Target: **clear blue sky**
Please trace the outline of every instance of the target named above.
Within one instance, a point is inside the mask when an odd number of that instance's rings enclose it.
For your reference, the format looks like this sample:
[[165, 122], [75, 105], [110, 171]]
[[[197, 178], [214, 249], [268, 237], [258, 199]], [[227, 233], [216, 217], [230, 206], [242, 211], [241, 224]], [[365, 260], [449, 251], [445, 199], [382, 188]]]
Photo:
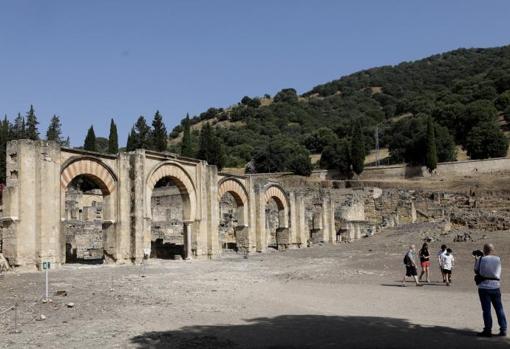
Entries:
[[124, 147], [128, 131], [140, 114], [151, 120], [157, 108], [163, 114], [168, 130], [172, 129], [188, 111], [193, 116], [212, 106], [225, 107], [238, 102], [244, 95], [260, 96], [267, 92], [272, 95], [282, 88], [295, 87], [301, 94], [316, 85], [365, 68], [416, 59], [460, 47], [493, 47], [510, 43], [510, 0], [486, 0], [368, 1], [362, 0], [340, 1], [228, 0], [134, 1], [120, 0], [54, 1], [0, 0], [0, 112], [13, 119], [17, 112], [27, 113], [30, 103], [34, 105], [39, 121], [41, 134], [45, 134], [49, 119], [54, 113], [62, 117], [64, 134], [70, 136], [73, 145], [81, 145], [88, 126], [94, 124], [97, 135], [107, 136], [110, 117], [118, 122], [120, 143]]

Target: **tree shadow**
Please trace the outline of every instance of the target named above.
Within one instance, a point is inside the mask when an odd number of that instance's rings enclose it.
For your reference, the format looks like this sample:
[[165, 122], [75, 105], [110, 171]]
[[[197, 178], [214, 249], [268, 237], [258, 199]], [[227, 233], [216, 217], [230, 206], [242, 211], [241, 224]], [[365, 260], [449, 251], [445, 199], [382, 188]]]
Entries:
[[300, 315], [286, 315], [273, 318], [259, 318], [247, 320], [245, 324], [233, 325], [195, 326], [184, 327], [175, 331], [147, 332], [132, 338], [131, 342], [136, 348], [213, 349], [235, 349], [248, 348], [289, 349], [341, 348], [459, 348], [509, 348], [510, 342], [505, 338], [496, 337], [490, 338], [479, 338], [470, 330], [462, 330], [439, 326], [428, 327], [414, 324], [402, 319], [379, 317]]

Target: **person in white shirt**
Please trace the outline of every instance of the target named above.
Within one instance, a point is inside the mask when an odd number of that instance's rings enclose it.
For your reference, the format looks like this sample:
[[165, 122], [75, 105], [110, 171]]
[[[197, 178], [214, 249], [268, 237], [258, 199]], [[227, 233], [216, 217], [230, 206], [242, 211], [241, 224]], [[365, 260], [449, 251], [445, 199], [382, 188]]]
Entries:
[[478, 336], [485, 337], [492, 337], [492, 327], [491, 304], [494, 306], [500, 328], [499, 336], [506, 336], [507, 332], [507, 322], [503, 307], [500, 288], [501, 268], [501, 261], [499, 256], [494, 255], [495, 250], [493, 244], [485, 244], [483, 248], [483, 256], [481, 257], [474, 252], [475, 260], [474, 270], [476, 275], [475, 280], [478, 286], [478, 291], [483, 314], [484, 328], [482, 332], [478, 333]]
[[441, 257], [446, 253], [447, 246], [443, 244], [437, 255], [438, 259], [438, 263], [442, 277], [443, 277], [443, 282], [446, 282], [446, 279], [445, 274], [443, 270]]
[[450, 285], [452, 281], [451, 275], [452, 277], [452, 271], [455, 264], [455, 260], [452, 251], [453, 253], [452, 249], [448, 248], [445, 253], [441, 255], [441, 263], [444, 275], [446, 282], [446, 286], [450, 286]]

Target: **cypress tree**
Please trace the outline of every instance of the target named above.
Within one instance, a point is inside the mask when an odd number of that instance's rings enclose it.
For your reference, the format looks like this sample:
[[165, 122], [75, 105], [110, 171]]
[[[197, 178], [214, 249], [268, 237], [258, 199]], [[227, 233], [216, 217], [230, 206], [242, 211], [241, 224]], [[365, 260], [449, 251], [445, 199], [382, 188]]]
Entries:
[[199, 143], [199, 147], [197, 155], [198, 158], [207, 161], [210, 157], [212, 138], [212, 129], [209, 123], [205, 123], [200, 132]]
[[135, 147], [134, 149], [151, 149], [151, 130], [143, 116], [140, 116], [135, 124], [135, 129], [133, 143]]
[[351, 139], [351, 159], [352, 169], [357, 175], [361, 174], [364, 168], [365, 152], [365, 148], [364, 144], [362, 131], [360, 122], [358, 121], [354, 123]]
[[10, 139], [10, 122], [5, 114], [4, 120], [0, 124], [0, 183], [5, 183], [6, 179], [6, 147], [7, 143]]
[[26, 128], [25, 137], [29, 139], [35, 140], [39, 140], [39, 134], [37, 126], [39, 123], [37, 120], [33, 106], [31, 104], [29, 112], [27, 113], [26, 122]]
[[437, 149], [436, 145], [434, 125], [431, 117], [428, 117], [427, 122], [427, 127], [426, 150], [425, 154], [426, 156], [425, 161], [425, 165], [431, 173], [437, 166]]
[[184, 125], [183, 136], [181, 146], [181, 155], [184, 156], [189, 157], [193, 157], [192, 141], [191, 136], [191, 123], [189, 118], [189, 114], [187, 114], [185, 119], [184, 121]]
[[209, 164], [217, 166], [220, 171], [225, 163], [225, 157], [226, 159], [223, 143], [219, 137], [217, 137], [213, 129], [209, 123], [206, 123], [203, 127], [200, 133], [199, 143], [198, 158], [207, 161]]
[[10, 138], [13, 139], [24, 139], [25, 137], [25, 121], [24, 116], [23, 118], [19, 112], [16, 118], [15, 117], [14, 123], [10, 129]]
[[84, 141], [84, 149], [90, 151], [97, 151], [96, 144], [96, 138], [93, 126], [91, 126], [88, 131], [86, 137]]
[[117, 154], [118, 152], [118, 136], [117, 127], [113, 119], [113, 117], [111, 120], [109, 136], [108, 143], [108, 153], [113, 154]]
[[51, 120], [46, 133], [46, 139], [49, 141], [55, 141], [62, 145], [66, 142], [61, 138], [61, 126], [62, 126], [60, 118], [56, 115], [54, 115]]
[[132, 151], [136, 150], [136, 133], [134, 128], [133, 126], [129, 134], [128, 135], [126, 147], [127, 152], [128, 151]]
[[153, 129], [152, 132], [152, 148], [157, 151], [162, 152], [167, 150], [167, 136], [168, 138], [166, 127], [163, 121], [163, 119], [159, 111], [157, 111], [154, 116], [152, 124]]

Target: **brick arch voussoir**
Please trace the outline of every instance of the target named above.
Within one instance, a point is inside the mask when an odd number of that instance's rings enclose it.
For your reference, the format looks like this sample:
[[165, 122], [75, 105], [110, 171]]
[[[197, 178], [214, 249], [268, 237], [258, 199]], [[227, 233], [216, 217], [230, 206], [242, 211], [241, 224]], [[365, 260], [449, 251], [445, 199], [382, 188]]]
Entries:
[[238, 206], [245, 206], [248, 202], [248, 198], [246, 190], [242, 184], [235, 180], [231, 179], [227, 179], [220, 183], [218, 190], [218, 200], [219, 202], [226, 193], [231, 193], [234, 197]]
[[69, 164], [62, 169], [60, 178], [61, 188], [65, 190], [69, 185], [73, 179], [80, 175], [90, 176], [99, 181], [99, 184], [102, 190], [107, 192], [107, 194], [111, 194], [116, 188], [116, 179], [113, 177], [112, 172], [106, 165], [98, 161], [94, 161], [89, 159], [78, 159]]

